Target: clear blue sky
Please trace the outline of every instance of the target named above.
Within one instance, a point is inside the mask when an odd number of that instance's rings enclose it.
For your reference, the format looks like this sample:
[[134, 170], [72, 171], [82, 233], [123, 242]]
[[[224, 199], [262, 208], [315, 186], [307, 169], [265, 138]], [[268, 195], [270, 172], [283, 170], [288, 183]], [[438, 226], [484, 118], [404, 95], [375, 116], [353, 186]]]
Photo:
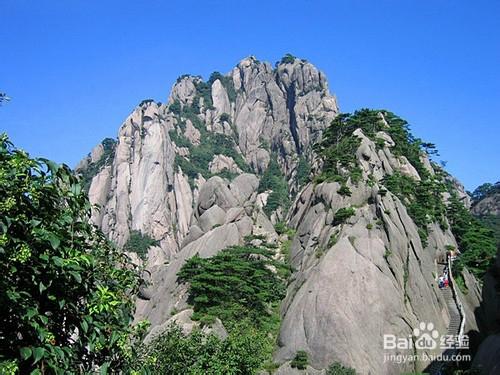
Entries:
[[213, 71], [227, 72], [242, 58], [251, 55], [273, 63], [287, 52], [309, 60], [326, 73], [343, 111], [352, 111], [361, 107], [386, 108], [407, 119], [416, 135], [437, 144], [441, 152], [440, 159], [448, 161], [448, 169], [471, 189], [481, 183], [500, 179], [499, 130], [500, 88], [500, 1], [429, 0], [261, 1], [168, 1], [0, 0], [0, 91], [5, 91], [13, 100], [0, 109], [0, 131], [6, 131], [15, 143], [35, 156], [44, 156], [73, 166], [105, 136], [115, 137], [122, 122], [140, 100], [147, 98], [165, 101], [175, 78], [184, 73], [202, 74], [205, 78]]

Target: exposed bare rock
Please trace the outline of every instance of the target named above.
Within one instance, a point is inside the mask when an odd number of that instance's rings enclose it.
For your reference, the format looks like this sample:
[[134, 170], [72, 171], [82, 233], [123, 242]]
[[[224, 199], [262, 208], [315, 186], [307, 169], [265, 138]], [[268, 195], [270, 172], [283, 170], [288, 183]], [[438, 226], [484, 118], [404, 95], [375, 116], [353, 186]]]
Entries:
[[199, 130], [195, 128], [189, 118], [186, 122], [186, 128], [184, 134], [185, 137], [194, 145], [199, 145], [200, 143], [200, 139], [201, 135]]
[[[191, 309], [186, 309], [174, 315], [164, 323], [153, 328], [144, 339], [144, 343], [148, 344], [172, 327], [174, 325], [180, 326], [184, 334], [189, 334], [196, 328], [200, 328], [200, 323], [191, 319], [191, 317], [194, 311]], [[201, 331], [208, 334], [214, 334], [220, 338], [224, 339], [228, 335], [220, 319], [216, 318], [214, 322], [209, 326], [204, 326]]]
[[196, 90], [195, 83], [200, 78], [189, 76], [185, 76], [180, 78], [177, 82], [172, 89], [169, 100], [170, 103], [177, 100], [183, 105], [192, 105], [193, 101], [196, 94]]
[[253, 193], [257, 190], [259, 183], [259, 179], [255, 175], [246, 173], [248, 174], [242, 174], [238, 176], [230, 183], [229, 187], [231, 191], [238, 201], [238, 202], [242, 204], [248, 200]]
[[212, 97], [213, 105], [216, 110], [216, 115], [219, 116], [224, 113], [228, 114], [231, 113], [231, 104], [227, 93], [221, 82], [217, 78], [212, 85]]
[[224, 224], [226, 215], [224, 210], [222, 210], [219, 206], [215, 205], [206, 210], [200, 217], [199, 222], [200, 226], [202, 230], [206, 232], [212, 229], [213, 227]]
[[[430, 224], [427, 244], [422, 244], [419, 231], [402, 201], [389, 192], [382, 193], [385, 176], [399, 172], [418, 181], [428, 175], [404, 157], [391, 152], [395, 144], [389, 130], [376, 133], [376, 143], [359, 129], [353, 133], [361, 142], [354, 156], [361, 169], [361, 183], [353, 184], [354, 176], [340, 182], [308, 183], [299, 190], [296, 178], [300, 159], [312, 164], [310, 176], [321, 170], [323, 162], [314, 156], [312, 145], [321, 139], [322, 133], [338, 113], [336, 98], [330, 94], [325, 75], [305, 60], [288, 59], [275, 67], [248, 56], [227, 75], [204, 83], [200, 77], [185, 76], [178, 79], [165, 106], [146, 100], [132, 112], [120, 128], [117, 143], [110, 150], [99, 146], [78, 165], [81, 171], [93, 171], [89, 193], [91, 202], [102, 206], [100, 211], [92, 210], [92, 220], [119, 246], [125, 245], [131, 230], [138, 230], [159, 241], [159, 246], [152, 246], [144, 263], [147, 272], [137, 304], [136, 320], [147, 318], [152, 324], [151, 337], [175, 321], [188, 331], [195, 326], [187, 302], [187, 285], [177, 283], [177, 274], [186, 261], [195, 255], [210, 257], [230, 246], [243, 244], [247, 235], [262, 235], [272, 244], [281, 240], [273, 225], [282, 220], [297, 231], [290, 249], [291, 264], [295, 269], [281, 307], [282, 322], [275, 360], [280, 363], [279, 374], [295, 374], [288, 364], [300, 349], [309, 353], [310, 367], [303, 373], [323, 374], [330, 364], [337, 361], [364, 374], [395, 374], [422, 370], [428, 363], [408, 363], [384, 362], [383, 334], [408, 337], [420, 321], [432, 322], [440, 332], [445, 332], [450, 319], [445, 301], [436, 284], [438, 269], [435, 260], [442, 257], [448, 246], [458, 246], [447, 225]], [[263, 210], [272, 191], [258, 192], [259, 177], [267, 168], [271, 160], [276, 161], [288, 183], [293, 203], [289, 210], [280, 207], [268, 217]], [[473, 314], [481, 300], [475, 279], [470, 274], [463, 274], [470, 294], [461, 296], [465, 305], [469, 330], [478, 329]], [[340, 223], [336, 213], [347, 207], [354, 207], [354, 214]], [[431, 176], [439, 170], [424, 156], [421, 163]], [[232, 181], [213, 175], [225, 171], [238, 174]], [[466, 204], [468, 197], [459, 183], [452, 180]], [[233, 159], [235, 152], [248, 164], [244, 168]], [[350, 194], [340, 194], [340, 189], [348, 187]], [[380, 121], [390, 127], [381, 112]]]
[[289, 361], [280, 366], [274, 374], [277, 375], [326, 375], [326, 370], [318, 370], [308, 365], [305, 370], [300, 370], [296, 368], [292, 368]]
[[238, 202], [230, 190], [225, 180], [220, 177], [216, 176], [211, 178], [204, 184], [203, 184], [198, 197], [197, 214], [200, 215], [214, 205], [217, 205], [223, 209], [226, 210], [232, 207], [238, 206]]
[[471, 210], [474, 215], [479, 216], [491, 215], [496, 216], [500, 215], [500, 193], [496, 193], [486, 197], [473, 206]]
[[236, 174], [242, 173], [242, 171], [235, 162], [232, 157], [219, 154], [216, 154], [209, 165], [209, 171], [212, 173], [219, 173], [225, 170], [232, 173], [238, 173]]
[[92, 221], [98, 223], [102, 222], [104, 214], [104, 210], [101, 208], [106, 205], [107, 199], [107, 195], [110, 188], [111, 178], [111, 167], [108, 166], [101, 170], [92, 180], [89, 191], [89, 199], [92, 204], [98, 206], [98, 208], [92, 208]]
[[[238, 206], [248, 198], [248, 192], [258, 184], [256, 176], [230, 187], [221, 179], [204, 183], [210, 175], [224, 171], [240, 174], [242, 170], [228, 154], [215, 154], [205, 175], [193, 176], [191, 171], [179, 169], [175, 158], [184, 157], [194, 163], [191, 153], [196, 147], [202, 147], [202, 138], [211, 133], [220, 133], [236, 141], [234, 147], [255, 171], [261, 173], [266, 169], [271, 157], [276, 157], [291, 185], [296, 184], [291, 177], [300, 154], [311, 155], [311, 144], [320, 138], [323, 130], [338, 112], [335, 98], [329, 93], [325, 76], [311, 64], [298, 59], [274, 69], [268, 64], [250, 57], [243, 60], [224, 78], [215, 79], [209, 86], [209, 96], [199, 90], [205, 84], [200, 77], [188, 76], [180, 77], [172, 88], [167, 105], [162, 105], [150, 100], [143, 101], [130, 115], [121, 126], [111, 162], [98, 169], [91, 184], [91, 200], [102, 207], [100, 212], [93, 211], [93, 221], [119, 246], [125, 245], [131, 230], [138, 230], [160, 241], [160, 246], [168, 258], [178, 252], [189, 230], [193, 214], [196, 219], [215, 203], [224, 210]], [[103, 145], [98, 145], [78, 166], [81, 170], [96, 164], [106, 151]], [[174, 137], [183, 138], [182, 144], [175, 144]], [[249, 189], [244, 183], [251, 183]]]
[[95, 163], [103, 156], [104, 152], [104, 146], [100, 143], [92, 149], [90, 157], [90, 161], [91, 163]]
[[[275, 357], [279, 363], [291, 360], [300, 349], [309, 353], [310, 363], [314, 368], [324, 369], [334, 362], [340, 362], [363, 374], [395, 374], [422, 370], [429, 364], [424, 362], [410, 363], [384, 362], [384, 354], [395, 354], [383, 348], [383, 334], [393, 334], [397, 337], [408, 337], [420, 321], [432, 322], [441, 334], [445, 334], [450, 320], [445, 300], [439, 291], [436, 281], [437, 269], [434, 260], [444, 256], [447, 246], [456, 246], [455, 240], [449, 229], [443, 230], [436, 224], [430, 227], [427, 247], [423, 247], [417, 227], [409, 215], [404, 204], [391, 193], [379, 195], [379, 183], [350, 185], [351, 196], [338, 195], [339, 182], [307, 185], [299, 194], [289, 212], [289, 224], [298, 229], [291, 248], [292, 265], [297, 269], [282, 306], [283, 319], [280, 332], [279, 347]], [[381, 184], [384, 177], [397, 171], [408, 175], [417, 180], [420, 176], [407, 160], [393, 156], [390, 149], [392, 141], [388, 135], [378, 134], [387, 144], [381, 151], [359, 129], [353, 133], [362, 140], [356, 154], [365, 180], [370, 174]], [[462, 299], [469, 322], [468, 330], [476, 328], [474, 310], [479, 304], [476, 280], [468, 275], [467, 279], [472, 291], [471, 296]], [[337, 210], [352, 206], [356, 212], [342, 224], [334, 221]]]

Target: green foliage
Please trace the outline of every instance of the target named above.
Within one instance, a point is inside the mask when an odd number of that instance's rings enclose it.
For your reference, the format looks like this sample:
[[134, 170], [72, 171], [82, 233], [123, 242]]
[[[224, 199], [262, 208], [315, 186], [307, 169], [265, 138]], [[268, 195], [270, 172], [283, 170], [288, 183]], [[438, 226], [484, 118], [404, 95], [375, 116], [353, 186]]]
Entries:
[[354, 369], [347, 367], [343, 366], [342, 364], [338, 362], [334, 362], [328, 367], [327, 371], [327, 375], [356, 375], [356, 371]]
[[0, 137], [0, 273], [0, 306], [0, 361], [3, 366], [18, 367], [20, 373], [52, 373], [59, 374], [88, 372], [102, 366], [120, 371], [132, 354], [131, 343], [133, 336], [132, 322], [134, 305], [131, 293], [135, 292], [138, 285], [138, 275], [128, 258], [110, 244], [90, 222], [90, 204], [78, 180], [68, 167], [45, 159], [32, 159], [24, 152], [13, 147], [5, 134]]
[[132, 230], [128, 239], [123, 248], [124, 251], [137, 253], [142, 259], [146, 258], [148, 250], [151, 246], [158, 246], [158, 241], [153, 239], [146, 234], [141, 233], [141, 232], [136, 230]]
[[135, 370], [141, 373], [178, 375], [193, 374], [200, 375], [205, 374], [210, 375], [229, 374], [227, 375], [252, 374], [256, 373], [267, 356], [272, 344], [266, 335], [245, 322], [236, 326], [226, 339], [222, 340], [213, 334], [207, 335], [198, 330], [188, 335], [184, 335], [179, 327], [173, 326], [164, 333], [155, 339], [147, 346], [142, 348], [138, 361], [134, 364]]
[[142, 106], [146, 104], [155, 103], [155, 100], [153, 99], [146, 99], [142, 100], [139, 104], [139, 106]]
[[393, 174], [386, 177], [382, 183], [405, 204], [412, 219], [416, 223], [419, 228], [419, 232], [422, 242], [425, 246], [428, 236], [428, 224], [435, 222], [439, 222], [444, 229], [446, 225], [446, 207], [441, 194], [448, 190], [445, 184], [439, 175], [433, 176], [429, 174], [423, 174], [423, 178], [419, 181], [416, 180], [399, 172], [394, 172]]
[[206, 315], [219, 317], [226, 324], [231, 324], [248, 318], [257, 328], [268, 324], [271, 317], [269, 306], [278, 303], [284, 295], [285, 291], [284, 283], [273, 272], [269, 270], [268, 265], [273, 265], [278, 268], [284, 268], [283, 264], [275, 261], [271, 258], [274, 253], [267, 249], [250, 246], [236, 246], [225, 249], [213, 257], [207, 259], [196, 256], [190, 258], [178, 273], [178, 281], [189, 283], [189, 303], [194, 306], [194, 311], [200, 316]]
[[230, 123], [231, 122], [231, 118], [229, 114], [225, 113], [222, 113], [219, 118], [219, 121], [222, 122], [226, 122]]
[[334, 246], [337, 243], [338, 239], [338, 235], [336, 232], [332, 234], [331, 235], [328, 242], [328, 247], [330, 248]]
[[298, 186], [302, 186], [309, 182], [309, 178], [311, 171], [311, 166], [310, 164], [304, 156], [300, 156], [299, 161], [297, 167], [296, 179]]
[[344, 184], [343, 183], [337, 192], [337, 193], [343, 196], [351, 196], [351, 190]]
[[268, 190], [272, 190], [268, 197], [266, 206], [264, 207], [264, 211], [269, 215], [279, 207], [283, 207], [286, 212], [290, 204], [290, 200], [288, 192], [288, 184], [279, 166], [275, 155], [271, 155], [271, 159], [267, 169], [264, 173], [259, 183], [258, 192], [260, 193]]
[[388, 257], [392, 254], [392, 251], [386, 247], [385, 250], [384, 255], [384, 257], [387, 261]]
[[217, 80], [219, 80], [225, 89], [231, 102], [234, 102], [236, 98], [236, 93], [233, 82], [231, 77], [225, 76], [218, 72], [213, 72], [206, 83], [201, 77], [197, 77], [193, 82], [195, 86], [196, 90], [196, 95], [193, 101], [192, 108], [194, 113], [197, 114], [201, 113], [201, 107], [200, 109], [201, 100], [202, 98], [204, 108], [209, 109], [213, 109], [212, 90], [212, 84]]
[[[208, 167], [215, 154], [220, 154], [232, 157], [235, 162], [240, 169], [245, 172], [249, 172], [251, 170], [239, 152], [236, 151], [236, 146], [234, 140], [227, 136], [219, 133], [208, 132], [202, 122], [195, 113], [193, 107], [185, 107], [182, 111], [182, 117], [190, 120], [193, 124], [200, 132], [201, 136], [199, 145], [195, 146], [184, 137], [173, 130], [169, 132], [171, 139], [179, 146], [188, 148], [190, 152], [189, 158], [176, 155], [174, 164], [176, 168], [180, 166], [189, 179], [191, 186], [193, 186], [194, 179], [200, 174], [206, 178], [212, 177]], [[227, 173], [222, 177], [232, 177], [233, 175]], [[179, 121], [182, 127], [181, 117], [179, 117]]]
[[500, 193], [500, 181], [493, 184], [489, 183], [485, 183], [476, 188], [472, 193], [471, 196], [473, 204], [475, 204], [483, 199], [496, 193]]
[[282, 222], [279, 222], [275, 224], [274, 228], [276, 232], [280, 235], [286, 233], [286, 232], [288, 228], [286, 224]]
[[360, 139], [352, 135], [353, 131], [357, 128], [352, 119], [350, 114], [339, 114], [332, 122], [332, 124], [325, 130], [322, 141], [314, 146], [316, 150], [323, 159], [324, 163], [320, 179], [323, 181], [335, 181], [345, 183], [348, 177], [345, 171], [351, 170], [357, 166], [355, 153], [360, 144]]
[[100, 172], [103, 167], [108, 166], [112, 164], [115, 156], [116, 140], [109, 138], [105, 138], [101, 143], [103, 146], [103, 153], [99, 160], [94, 163], [90, 163], [85, 169], [81, 171], [81, 183], [84, 191], [88, 193], [93, 177], [95, 176]]
[[452, 231], [457, 241], [461, 254], [456, 263], [457, 275], [463, 267], [467, 267], [478, 279], [481, 279], [486, 271], [491, 267], [494, 262], [497, 250], [494, 235], [492, 231], [481, 224], [464, 206], [455, 194], [451, 196], [447, 212]]
[[[354, 184], [362, 179], [362, 172], [357, 163], [355, 153], [360, 144], [360, 139], [352, 134], [357, 128], [361, 129], [365, 135], [373, 140], [379, 147], [383, 147], [384, 142], [376, 136], [377, 132], [383, 131], [389, 134], [396, 144], [391, 151], [395, 156], [405, 156], [416, 169], [421, 176], [429, 174], [420, 159], [425, 145], [431, 151], [433, 145], [425, 143], [411, 135], [408, 123], [389, 111], [379, 110], [362, 109], [351, 114], [347, 113], [339, 114], [332, 122], [329, 128], [324, 132], [322, 141], [315, 145], [315, 149], [325, 162], [322, 174], [316, 178], [316, 182], [330, 181], [346, 182], [349, 176]], [[387, 124], [383, 122], [380, 114], [383, 114]]]
[[169, 131], [169, 133], [170, 139], [179, 147], [184, 147], [188, 148], [188, 149], [192, 147], [192, 143], [182, 134], [178, 134], [177, 130], [173, 129]]
[[234, 102], [236, 99], [236, 93], [232, 77], [228, 76], [225, 76], [218, 72], [213, 72], [210, 77], [208, 81], [210, 85], [210, 86], [217, 80], [219, 80], [226, 91], [228, 95], [230, 102]]
[[279, 62], [276, 63], [276, 66], [284, 64], [293, 64], [296, 59], [296, 57], [289, 53], [288, 53], [284, 55]]
[[486, 216], [481, 216], [476, 218], [481, 222], [482, 225], [490, 229], [493, 233], [497, 244], [497, 248], [500, 249], [500, 216], [490, 215], [484, 215]]
[[[203, 324], [210, 324], [216, 317], [220, 318], [230, 333], [229, 339], [241, 340], [249, 345], [249, 353], [243, 348], [231, 352], [228, 347], [239, 345], [229, 343], [221, 349], [221, 356], [235, 357], [238, 362], [246, 363], [253, 361], [252, 369], [262, 366], [264, 362], [270, 363], [274, 346], [276, 342], [279, 329], [279, 317], [278, 304], [285, 294], [284, 278], [288, 277], [290, 273], [289, 267], [283, 263], [272, 259], [275, 252], [263, 247], [256, 247], [248, 244], [244, 246], [233, 246], [222, 251], [212, 258], [205, 259], [195, 256], [188, 260], [178, 273], [178, 281], [189, 283], [189, 295], [188, 302], [194, 306], [193, 320], [198, 320]], [[237, 372], [238, 366], [233, 369], [218, 373], [253, 373], [256, 371], [244, 372]], [[213, 359], [213, 365], [223, 366], [226, 361]], [[246, 242], [261, 238], [252, 237], [245, 238]], [[254, 360], [247, 357], [253, 352]], [[270, 269], [276, 269], [276, 273]]]
[[170, 103], [169, 109], [172, 113], [176, 115], [180, 115], [181, 113], [182, 107], [180, 102], [177, 98], [171, 105]]
[[298, 351], [293, 359], [290, 364], [292, 368], [296, 368], [300, 370], [304, 370], [307, 368], [308, 362], [308, 356], [307, 352], [306, 352], [302, 350]]
[[355, 214], [355, 208], [353, 207], [345, 207], [347, 208], [342, 208], [338, 209], [334, 216], [333, 223], [333, 225], [338, 225], [344, 223], [347, 219]]

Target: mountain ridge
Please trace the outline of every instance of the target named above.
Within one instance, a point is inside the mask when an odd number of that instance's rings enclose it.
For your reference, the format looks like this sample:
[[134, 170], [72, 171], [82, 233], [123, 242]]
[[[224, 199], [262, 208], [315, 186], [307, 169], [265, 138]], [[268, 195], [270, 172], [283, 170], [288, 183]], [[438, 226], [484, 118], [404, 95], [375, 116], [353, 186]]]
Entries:
[[[445, 299], [438, 293], [436, 261], [458, 246], [447, 211], [448, 201], [458, 199], [460, 205], [469, 206], [469, 198], [460, 184], [432, 161], [424, 149], [429, 145], [412, 136], [405, 121], [387, 111], [362, 110], [350, 115], [340, 114], [335, 97], [329, 93], [326, 77], [310, 63], [287, 55], [275, 68], [252, 57], [244, 59], [226, 75], [215, 73], [206, 81], [190, 74], [179, 77], [165, 105], [145, 100], [129, 116], [120, 128], [117, 141], [97, 146], [76, 170], [89, 181], [89, 199], [102, 208], [93, 210], [92, 219], [117, 245], [126, 247], [132, 232], [147, 236], [155, 243], [143, 249], [144, 261], [131, 254], [146, 267], [145, 283], [137, 303], [136, 319], [150, 319], [155, 334], [164, 331], [173, 320], [182, 326], [193, 323], [184, 311], [189, 310], [189, 286], [178, 281], [178, 274], [187, 260], [196, 255], [209, 259], [228, 247], [244, 244], [250, 238], [273, 245], [276, 258], [288, 262], [294, 268], [281, 309], [281, 325], [274, 358], [284, 373], [297, 353], [306, 350], [313, 368], [326, 369], [331, 363], [340, 362], [362, 373], [396, 374], [405, 371], [423, 370], [429, 363], [385, 363], [381, 332], [406, 337], [420, 321], [432, 321], [439, 332], [445, 332], [450, 319]], [[474, 276], [465, 269], [461, 278], [468, 289], [466, 299], [467, 331], [478, 330], [474, 313], [481, 299], [479, 286]]]

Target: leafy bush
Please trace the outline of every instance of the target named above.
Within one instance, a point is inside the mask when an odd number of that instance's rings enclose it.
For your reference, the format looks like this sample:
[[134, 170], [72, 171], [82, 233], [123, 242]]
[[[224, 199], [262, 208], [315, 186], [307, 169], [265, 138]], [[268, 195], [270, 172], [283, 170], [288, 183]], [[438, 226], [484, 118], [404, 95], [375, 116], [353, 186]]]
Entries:
[[327, 375], [356, 375], [356, 371], [355, 370], [351, 368], [345, 367], [340, 363], [338, 362], [334, 362], [328, 367], [327, 371]]
[[334, 216], [333, 223], [333, 225], [338, 225], [344, 223], [347, 219], [355, 214], [355, 210], [354, 207], [349, 207], [345, 208], [342, 208], [338, 209]]
[[477, 220], [480, 221], [483, 226], [492, 230], [497, 244], [497, 248], [499, 248], [500, 250], [500, 216], [490, 215], [487, 215], [483, 216], [477, 217]]
[[178, 326], [173, 326], [164, 333], [156, 338], [147, 346], [142, 348], [139, 358], [133, 366], [135, 370], [141, 373], [178, 375], [191, 374], [206, 374], [210, 375], [227, 374], [252, 374], [256, 372], [266, 358], [266, 354], [269, 350], [270, 343], [265, 335], [244, 322], [239, 324], [223, 341], [213, 334], [205, 334], [198, 330], [188, 335], [184, 335]]
[[0, 362], [6, 366], [15, 367], [22, 373], [87, 373], [101, 367], [104, 371], [108, 367], [120, 372], [131, 355], [132, 323], [134, 307], [132, 295], [138, 286], [138, 275], [128, 258], [111, 245], [90, 222], [90, 204], [78, 180], [67, 166], [61, 166], [45, 159], [32, 159], [24, 152], [15, 148], [4, 134], [0, 137], [0, 273], [0, 306]]
[[148, 249], [152, 246], [157, 246], [159, 242], [155, 240], [148, 235], [136, 230], [132, 230], [128, 239], [123, 248], [124, 251], [131, 252], [136, 252], [143, 260], [147, 255]]
[[301, 350], [296, 353], [296, 354], [290, 365], [291, 365], [292, 368], [296, 368], [300, 370], [304, 370], [307, 368], [308, 362], [308, 355], [306, 351]]
[[337, 190], [338, 194], [339, 194], [343, 196], [351, 196], [351, 190], [344, 184], [342, 184], [338, 191]]

